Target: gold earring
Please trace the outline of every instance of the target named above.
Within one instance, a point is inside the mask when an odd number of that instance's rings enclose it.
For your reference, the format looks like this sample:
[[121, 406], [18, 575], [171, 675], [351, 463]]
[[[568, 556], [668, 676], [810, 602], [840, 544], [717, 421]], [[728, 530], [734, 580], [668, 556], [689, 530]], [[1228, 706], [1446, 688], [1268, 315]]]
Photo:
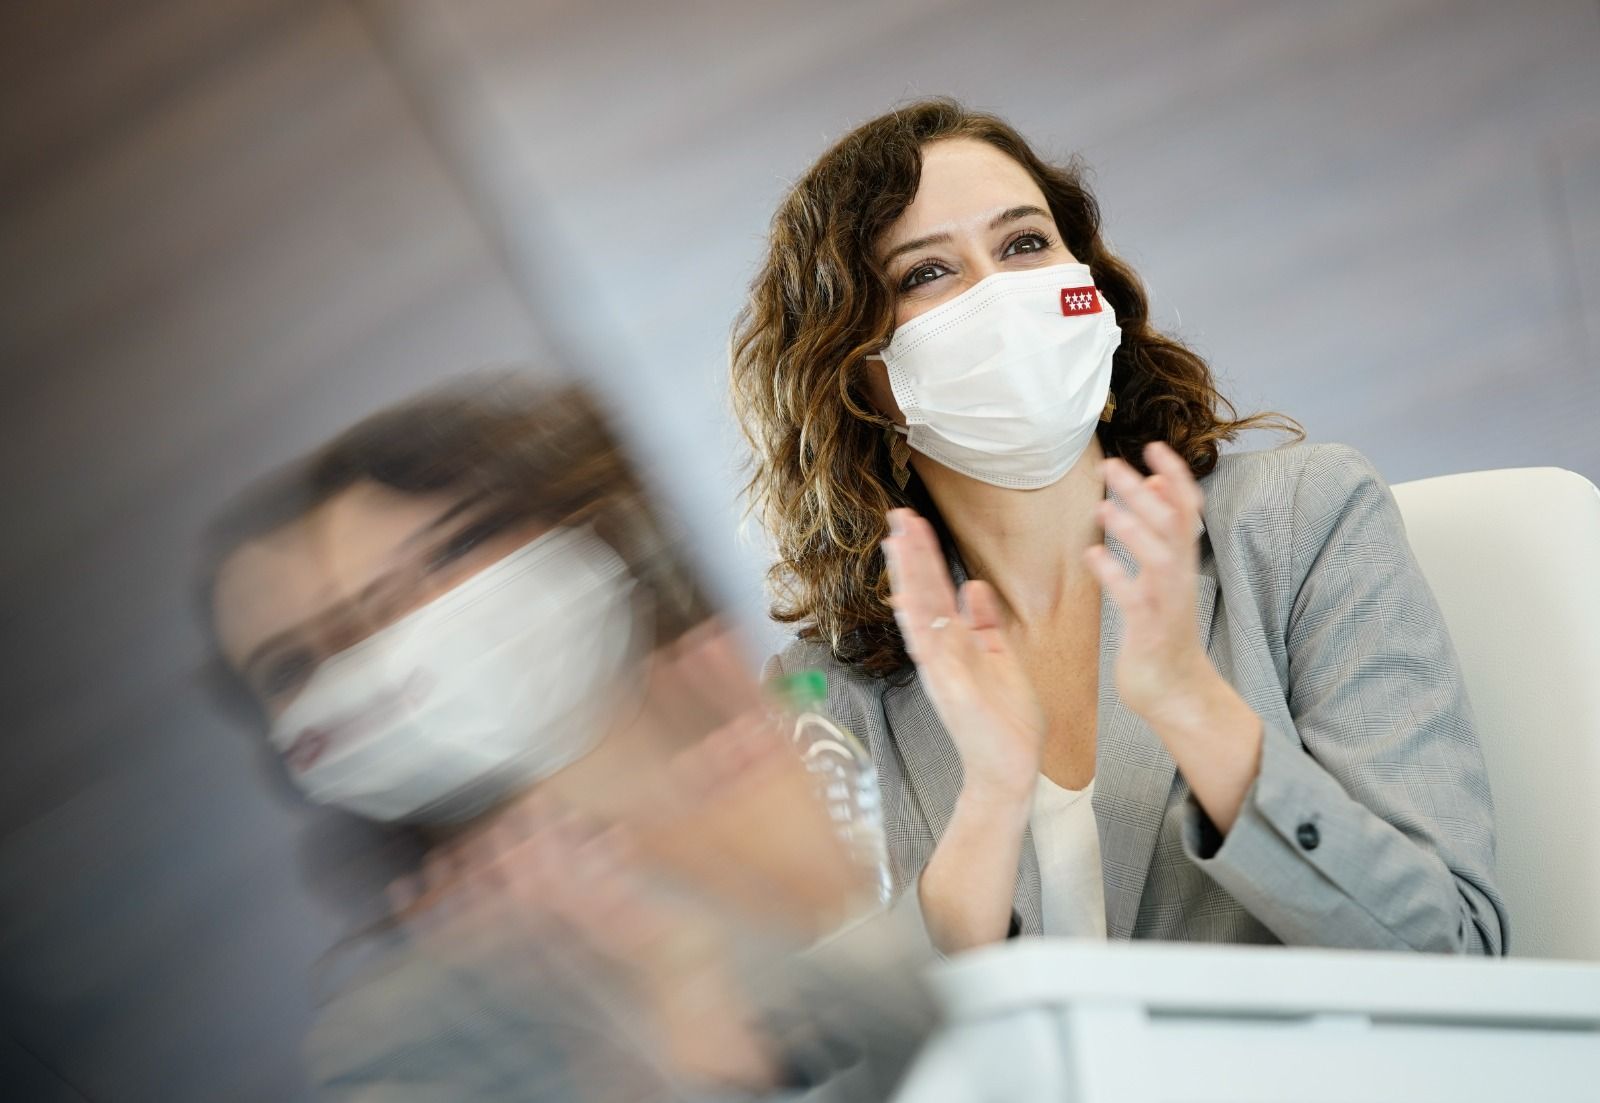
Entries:
[[1108, 391], [1107, 400], [1099, 419], [1103, 423], [1110, 423], [1117, 407], [1116, 397], [1114, 392]]
[[890, 458], [892, 478], [899, 489], [904, 491], [909, 481], [909, 463], [911, 450], [905, 436], [896, 431], [896, 426], [890, 425], [885, 427], [886, 441]]

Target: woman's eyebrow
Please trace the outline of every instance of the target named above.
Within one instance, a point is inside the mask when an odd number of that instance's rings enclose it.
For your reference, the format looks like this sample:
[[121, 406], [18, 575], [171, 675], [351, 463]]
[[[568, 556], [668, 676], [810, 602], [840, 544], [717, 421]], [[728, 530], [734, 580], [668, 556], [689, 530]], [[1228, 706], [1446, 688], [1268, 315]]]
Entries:
[[944, 244], [951, 241], [951, 235], [947, 232], [941, 232], [915, 239], [901, 244], [892, 249], [884, 258], [882, 263], [885, 268], [899, 256], [936, 244]]
[[[882, 263], [886, 268], [897, 258], [907, 253], [914, 252], [931, 245], [948, 243], [952, 239], [949, 231], [941, 231], [908, 241], [896, 246], [884, 256]], [[1031, 204], [1012, 207], [999, 212], [989, 223], [988, 229], [993, 230], [1011, 222], [1030, 217], [1052, 217], [1049, 212], [1040, 207]]]
[[487, 494], [475, 494], [459, 502], [419, 528], [404, 539], [399, 546], [402, 549], [411, 547], [425, 537], [435, 532], [466, 512], [482, 503]]
[[238, 669], [247, 680], [252, 678], [255, 667], [277, 650], [289, 648], [301, 634], [304, 625], [296, 625], [270, 637], [253, 648], [241, 662]]
[[1047, 218], [1051, 217], [1048, 211], [1034, 205], [1021, 205], [1004, 210], [992, 220], [989, 225], [990, 230], [996, 229], [1005, 224], [1025, 218], [1038, 216]]
[[[253, 667], [275, 651], [289, 647], [312, 625], [327, 619], [350, 602], [337, 602], [318, 612], [307, 620], [278, 632], [255, 646], [239, 664], [240, 671], [248, 677]], [[487, 495], [477, 494], [469, 497], [445, 510], [438, 516], [423, 524], [403, 540], [397, 547], [397, 551], [408, 549], [470, 510], [482, 504]], [[390, 575], [386, 574], [364, 587], [358, 600], [365, 597], [388, 580]]]

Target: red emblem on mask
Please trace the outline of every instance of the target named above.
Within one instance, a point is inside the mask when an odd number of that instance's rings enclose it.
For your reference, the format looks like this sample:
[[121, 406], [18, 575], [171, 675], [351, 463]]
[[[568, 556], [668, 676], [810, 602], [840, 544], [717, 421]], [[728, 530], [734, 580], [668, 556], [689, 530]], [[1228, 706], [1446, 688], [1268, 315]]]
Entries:
[[1091, 285], [1086, 287], [1064, 288], [1061, 292], [1061, 309], [1064, 316], [1072, 317], [1099, 313], [1101, 309], [1097, 289]]

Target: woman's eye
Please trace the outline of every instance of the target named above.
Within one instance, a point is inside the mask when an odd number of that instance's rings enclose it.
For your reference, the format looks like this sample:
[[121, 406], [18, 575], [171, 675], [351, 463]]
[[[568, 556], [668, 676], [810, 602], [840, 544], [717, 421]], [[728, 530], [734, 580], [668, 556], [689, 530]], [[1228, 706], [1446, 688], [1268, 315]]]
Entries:
[[471, 553], [485, 542], [501, 532], [510, 524], [510, 517], [496, 516], [478, 522], [458, 532], [434, 551], [427, 565], [429, 570], [438, 570], [451, 564]]
[[259, 679], [259, 692], [268, 699], [276, 698], [296, 690], [308, 680], [315, 669], [317, 659], [308, 651], [292, 651], [275, 658], [266, 666]]
[[941, 265], [929, 263], [920, 265], [907, 272], [900, 285], [903, 292], [935, 280], [946, 273], [946, 269]]
[[1040, 234], [1033, 232], [1027, 232], [1012, 240], [1007, 246], [1003, 255], [1008, 256], [1025, 253], [1041, 252], [1050, 246], [1050, 241]]

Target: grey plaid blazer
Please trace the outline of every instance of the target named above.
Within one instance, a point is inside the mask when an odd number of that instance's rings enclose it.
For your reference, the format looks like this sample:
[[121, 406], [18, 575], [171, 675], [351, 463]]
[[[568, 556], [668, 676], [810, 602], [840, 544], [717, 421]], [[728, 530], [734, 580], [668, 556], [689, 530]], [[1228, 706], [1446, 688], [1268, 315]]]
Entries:
[[[1160, 739], [1117, 698], [1112, 668], [1123, 630], [1120, 612], [1108, 598], [1103, 605], [1096, 783], [1093, 801], [1101, 844], [1109, 938], [1134, 938], [1500, 954], [1506, 949], [1506, 915], [1493, 881], [1494, 844], [1491, 796], [1459, 667], [1438, 608], [1412, 556], [1394, 499], [1369, 461], [1348, 446], [1300, 446], [1225, 456], [1202, 484], [1205, 491], [1197, 620], [1212, 662], [1264, 721], [1265, 739], [1259, 775], [1232, 830], [1222, 839], [1193, 799]], [[813, 668], [826, 671], [834, 716], [868, 741], [877, 762], [898, 908], [915, 909], [915, 881], [954, 811], [962, 774], [959, 756], [916, 677], [878, 679], [838, 662], [823, 643], [799, 639], [769, 663], [769, 674]], [[1013, 933], [1041, 933], [1041, 888], [1031, 832], [1024, 845], [1014, 896]], [[1113, 539], [1108, 548], [1131, 568], [1128, 551]]]

